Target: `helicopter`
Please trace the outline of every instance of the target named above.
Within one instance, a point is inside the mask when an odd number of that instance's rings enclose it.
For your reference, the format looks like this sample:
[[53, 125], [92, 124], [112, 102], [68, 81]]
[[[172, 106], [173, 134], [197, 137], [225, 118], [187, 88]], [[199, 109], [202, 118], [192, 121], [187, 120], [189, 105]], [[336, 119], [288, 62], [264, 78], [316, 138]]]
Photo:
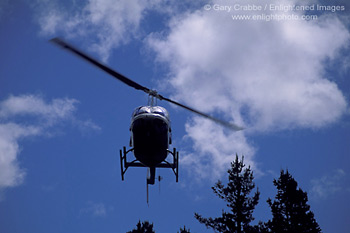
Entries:
[[[126, 172], [129, 167], [144, 167], [148, 168], [147, 185], [147, 191], [149, 186], [155, 184], [155, 178], [156, 168], [168, 168], [172, 169], [178, 183], [179, 153], [174, 146], [173, 150], [168, 149], [172, 141], [171, 134], [172, 136], [171, 124], [168, 111], [163, 107], [155, 105], [157, 99], [166, 101], [213, 121], [223, 126], [235, 131], [243, 130], [243, 128], [235, 124], [221, 120], [165, 97], [161, 95], [155, 90], [150, 89], [139, 84], [105, 65], [61, 39], [57, 37], [50, 40], [52, 42], [67, 50], [104, 71], [113, 77], [127, 85], [137, 90], [141, 90], [147, 94], [149, 98], [148, 105], [137, 107], [132, 114], [130, 129], [130, 149], [127, 150], [125, 146], [120, 151], [120, 156], [121, 176], [123, 181]], [[131, 161], [127, 161], [127, 155], [133, 151], [135, 159]], [[172, 163], [166, 160], [169, 154], [173, 158]]]

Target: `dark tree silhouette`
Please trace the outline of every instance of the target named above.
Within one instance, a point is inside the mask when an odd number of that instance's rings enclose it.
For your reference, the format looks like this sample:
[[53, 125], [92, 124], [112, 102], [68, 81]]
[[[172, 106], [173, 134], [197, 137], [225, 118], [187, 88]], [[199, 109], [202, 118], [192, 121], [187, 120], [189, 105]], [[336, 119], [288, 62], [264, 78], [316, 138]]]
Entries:
[[250, 167], [246, 168], [243, 162], [244, 156], [240, 162], [237, 154], [235, 160], [231, 163], [231, 167], [228, 171], [229, 176], [227, 186], [223, 185], [220, 179], [212, 188], [214, 192], [217, 196], [225, 201], [230, 209], [230, 212], [222, 211], [222, 217], [213, 218], [204, 218], [196, 212], [194, 217], [201, 223], [205, 224], [207, 228], [212, 228], [216, 231], [226, 233], [237, 233], [248, 232], [252, 227], [248, 225], [253, 219], [252, 213], [255, 207], [258, 203], [260, 192], [257, 190], [252, 197], [248, 196], [255, 187], [253, 173]]
[[151, 224], [147, 221], [142, 222], [141, 224], [140, 220], [137, 224], [137, 228], [131, 231], [127, 232], [128, 233], [155, 233], [153, 229], [153, 224]]
[[190, 229], [186, 229], [185, 225], [184, 228], [181, 228], [180, 226], [180, 232], [178, 233], [190, 233]]
[[308, 200], [307, 193], [302, 191], [293, 177], [289, 174], [288, 169], [285, 173], [282, 169], [279, 179], [273, 182], [277, 189], [277, 194], [274, 201], [270, 199], [267, 200], [272, 212], [273, 218], [267, 224], [271, 232], [278, 233], [320, 233], [321, 230], [318, 224], [314, 218], [314, 215], [312, 211], [310, 211], [310, 207], [307, 203]]

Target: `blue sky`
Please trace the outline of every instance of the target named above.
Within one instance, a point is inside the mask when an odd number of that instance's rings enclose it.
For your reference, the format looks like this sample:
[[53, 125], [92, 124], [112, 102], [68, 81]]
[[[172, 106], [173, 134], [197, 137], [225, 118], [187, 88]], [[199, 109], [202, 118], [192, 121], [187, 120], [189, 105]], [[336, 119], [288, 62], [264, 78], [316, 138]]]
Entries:
[[[280, 169], [288, 169], [303, 190], [308, 192], [309, 203], [323, 232], [346, 233], [349, 227], [350, 191], [349, 164], [350, 140], [349, 107], [349, 58], [350, 31], [349, 24], [349, 4], [344, 1], [277, 1], [273, 0], [185, 1], [178, 3], [157, 0], [141, 1], [113, 1], [109, 0], [69, 1], [0, 1], [0, 232], [125, 232], [133, 229], [139, 220], [153, 221], [156, 232], [177, 232], [184, 224], [194, 232], [212, 232], [194, 220], [194, 212], [213, 217], [220, 215], [225, 204], [213, 194], [210, 187], [219, 179], [226, 180], [226, 171], [235, 154], [244, 155], [246, 163], [253, 167], [256, 184], [261, 192], [260, 201], [254, 213], [256, 220], [267, 221], [271, 216], [266, 200], [275, 196], [276, 190], [271, 182], [279, 175]], [[146, 204], [146, 169], [130, 169], [126, 174], [126, 179], [123, 183], [120, 176], [119, 149], [128, 145], [130, 117], [134, 108], [147, 103], [147, 96], [120, 83], [89, 64], [48, 42], [52, 37], [60, 36], [142, 85], [156, 89], [163, 94], [188, 105], [245, 127], [245, 131], [233, 132], [163, 102], [158, 103], [169, 110], [172, 122], [174, 146], [180, 151], [180, 178], [177, 184], [171, 170], [156, 170], [165, 179], [150, 188], [150, 206]], [[226, 12], [206, 9], [205, 4], [227, 6], [250, 4], [268, 5], [277, 3], [288, 5], [324, 4], [344, 6], [344, 11], [314, 11], [318, 18], [310, 21], [300, 20], [244, 21], [232, 20], [231, 14], [255, 15], [253, 11]], [[262, 11], [263, 14], [295, 14], [302, 18], [305, 12]]]

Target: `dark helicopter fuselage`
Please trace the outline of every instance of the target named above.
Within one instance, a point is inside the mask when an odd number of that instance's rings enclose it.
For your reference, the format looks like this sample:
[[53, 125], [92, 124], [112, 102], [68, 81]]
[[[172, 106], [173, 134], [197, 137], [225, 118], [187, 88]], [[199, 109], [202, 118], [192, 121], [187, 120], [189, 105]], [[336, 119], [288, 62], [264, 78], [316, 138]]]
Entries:
[[131, 145], [134, 149], [134, 154], [137, 160], [147, 167], [155, 167], [163, 161], [165, 160], [168, 154], [168, 148], [171, 143], [171, 129], [169, 115], [166, 109], [162, 107], [158, 106], [142, 106], [135, 109], [132, 116], [132, 120], [130, 129], [131, 133]]
[[[158, 106], [142, 106], [135, 109], [132, 115], [130, 130], [131, 132], [131, 139], [130, 143], [131, 149], [127, 150], [125, 146], [120, 152], [121, 170], [122, 180], [124, 180], [124, 174], [129, 167], [148, 167], [147, 185], [155, 183], [155, 176], [156, 168], [171, 168], [176, 176], [176, 182], [178, 182], [178, 160], [179, 154], [174, 147], [171, 152], [168, 147], [171, 143], [171, 129], [169, 115], [165, 108]], [[136, 159], [131, 162], [127, 161], [127, 155], [129, 152], [133, 152]], [[172, 156], [173, 160], [172, 162], [167, 159], [168, 155]]]

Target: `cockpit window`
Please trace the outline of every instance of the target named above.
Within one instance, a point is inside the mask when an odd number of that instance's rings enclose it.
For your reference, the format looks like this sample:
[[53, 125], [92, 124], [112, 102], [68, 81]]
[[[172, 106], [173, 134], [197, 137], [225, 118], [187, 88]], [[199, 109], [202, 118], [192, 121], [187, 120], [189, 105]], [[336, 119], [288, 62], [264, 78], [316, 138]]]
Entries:
[[141, 106], [139, 107], [134, 110], [133, 117], [141, 114], [147, 113], [151, 113], [151, 111], [149, 107], [147, 106]]
[[152, 106], [154, 107], [148, 106], [141, 106], [137, 108], [136, 108], [133, 113], [132, 116], [134, 117], [138, 115], [145, 114], [151, 114], [151, 113], [159, 115], [165, 117], [169, 120], [169, 115], [166, 109], [162, 107], [158, 106]]
[[169, 115], [166, 109], [162, 107], [158, 106], [154, 106], [156, 107], [152, 107], [152, 113], [158, 114], [165, 117], [169, 119]]
[[153, 113], [158, 114], [164, 116], [165, 116], [164, 112], [160, 111], [156, 111], [158, 110], [154, 111], [153, 112]]

